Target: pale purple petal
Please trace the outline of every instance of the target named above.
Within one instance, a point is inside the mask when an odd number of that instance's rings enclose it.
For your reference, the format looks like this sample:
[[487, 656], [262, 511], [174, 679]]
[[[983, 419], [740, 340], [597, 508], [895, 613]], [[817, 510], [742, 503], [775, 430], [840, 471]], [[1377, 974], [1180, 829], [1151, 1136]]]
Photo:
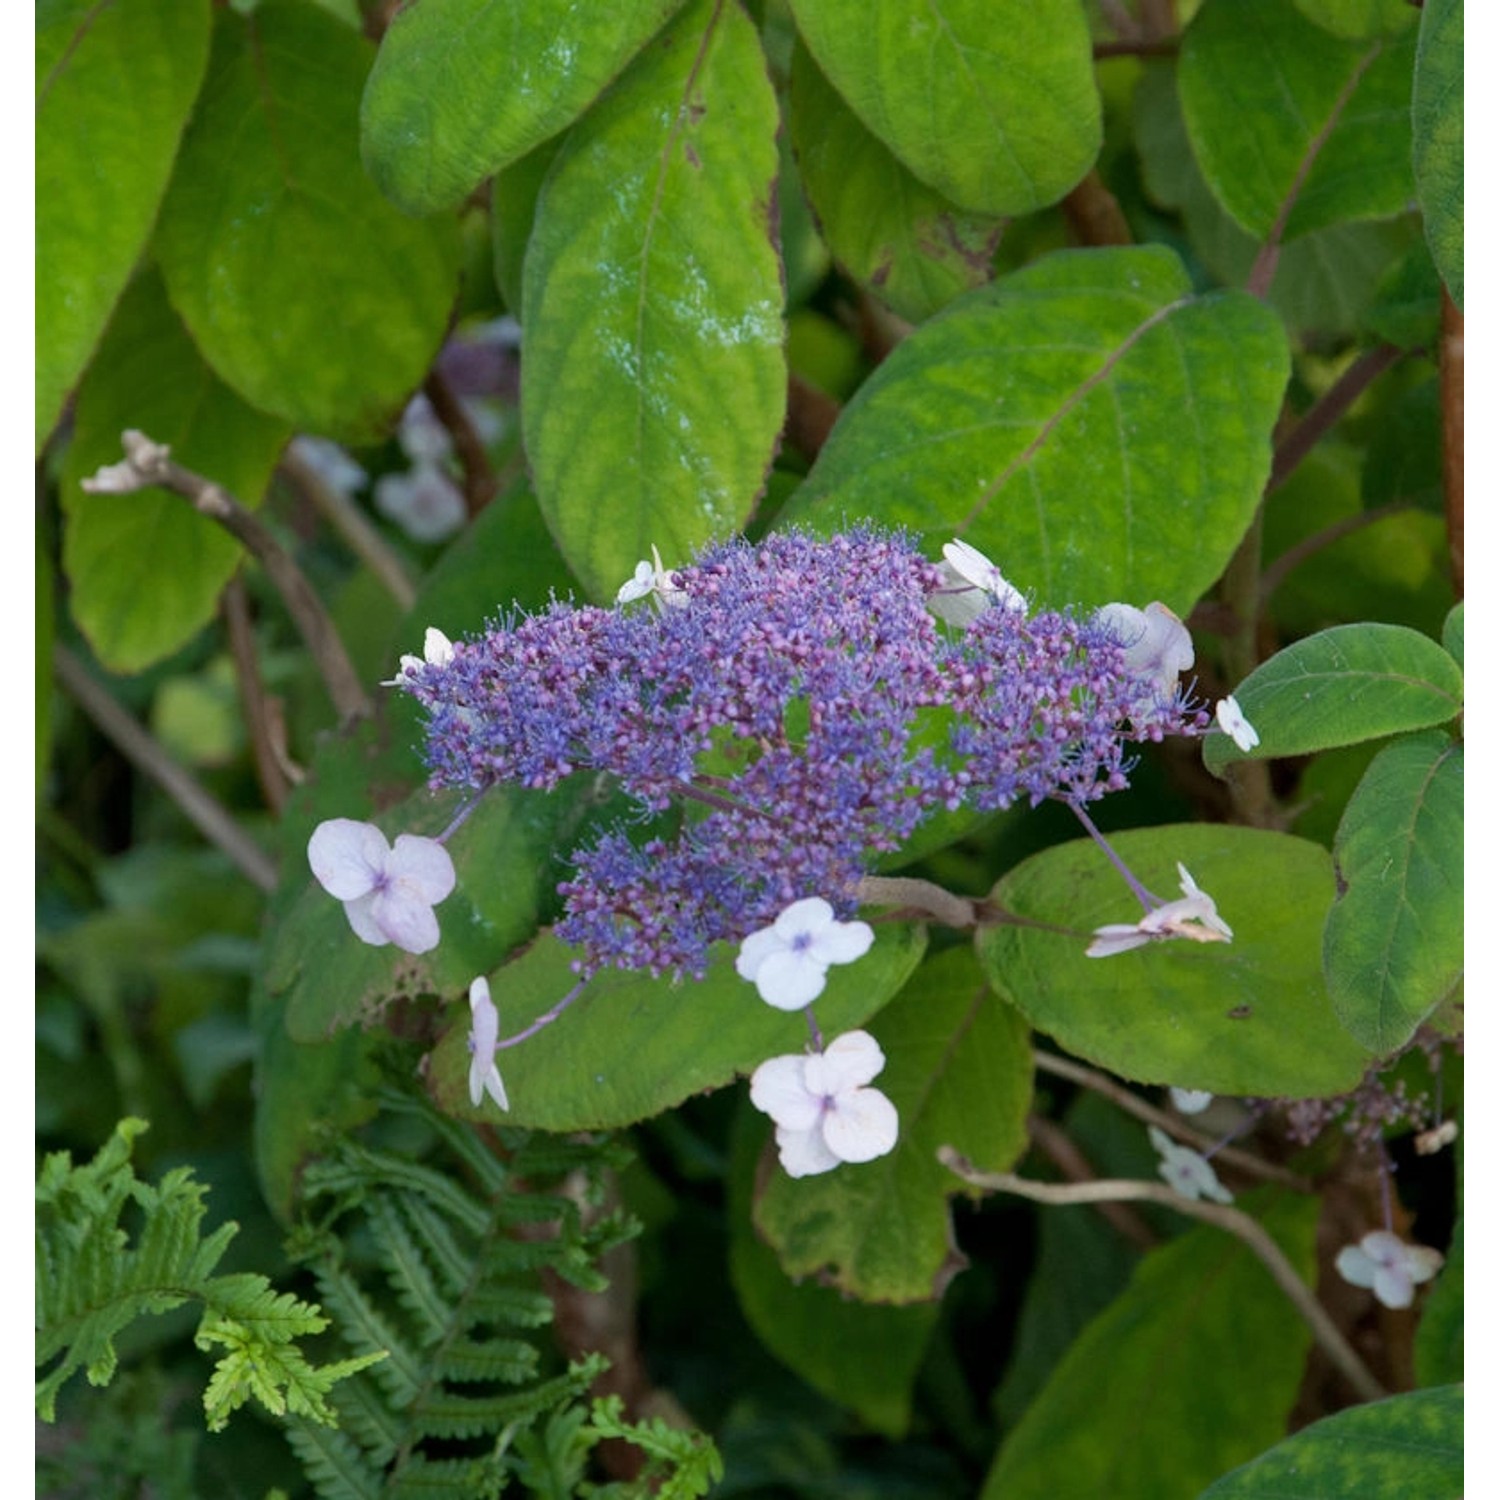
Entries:
[[895, 1146], [898, 1137], [899, 1121], [895, 1107], [883, 1093], [873, 1088], [859, 1088], [840, 1098], [824, 1118], [822, 1127], [824, 1139], [831, 1150], [842, 1160], [853, 1163], [867, 1162], [887, 1153]]
[[854, 1031], [842, 1035], [830, 1043], [822, 1054], [817, 1054], [807, 1059], [805, 1073], [807, 1087], [812, 1093], [820, 1095], [837, 1095], [849, 1092], [871, 1082], [883, 1069], [886, 1059], [877, 1041], [866, 1031]]
[[1399, 1310], [1410, 1307], [1414, 1299], [1414, 1285], [1405, 1263], [1395, 1265], [1379, 1265], [1375, 1271], [1373, 1279], [1373, 1290], [1377, 1299], [1386, 1307]]
[[768, 1115], [779, 1125], [791, 1130], [808, 1130], [814, 1126], [822, 1114], [822, 1100], [806, 1087], [804, 1065], [810, 1060], [800, 1055], [786, 1055], [769, 1059], [758, 1066], [750, 1078], [750, 1100], [755, 1107]]
[[475, 1067], [471, 1065], [470, 1076], [470, 1089], [472, 1102], [477, 1108], [483, 1094], [487, 1093], [498, 1107], [505, 1112], [509, 1109], [508, 1099], [501, 1076], [496, 1065], [492, 1063], [479, 1080], [479, 1090], [475, 1088]]
[[445, 847], [434, 839], [402, 833], [397, 837], [393, 851], [386, 868], [392, 879], [404, 885], [412, 898], [431, 906], [443, 901], [454, 889], [456, 877], [452, 861]]
[[479, 976], [471, 984], [468, 997], [471, 1013], [471, 1037], [475, 1055], [492, 1061], [498, 1043], [499, 1027], [498, 1011], [492, 1000], [487, 978]]
[[835, 921], [832, 906], [821, 897], [809, 897], [793, 902], [780, 913], [773, 924], [773, 930], [783, 942], [789, 943], [801, 936], [819, 933]]
[[853, 962], [868, 952], [874, 941], [873, 929], [864, 921], [852, 921], [847, 923], [835, 922], [815, 934], [807, 951], [810, 956], [824, 966]]
[[363, 942], [376, 947], [387, 945], [391, 940], [376, 918], [375, 909], [378, 894], [372, 891], [358, 899], [344, 902], [344, 910], [352, 930]]
[[807, 954], [782, 947], [781, 951], [770, 954], [757, 970], [754, 981], [762, 999], [777, 1009], [791, 1011], [801, 1009], [822, 993], [826, 983], [826, 971], [823, 965]]
[[752, 933], [742, 940], [736, 962], [736, 970], [740, 977], [753, 982], [762, 963], [773, 954], [784, 951], [785, 945], [773, 928], [765, 928]]
[[1417, 1245], [1405, 1246], [1406, 1267], [1411, 1278], [1417, 1284], [1424, 1283], [1434, 1277], [1442, 1267], [1444, 1260], [1442, 1253], [1430, 1247]]
[[313, 873], [325, 890], [342, 901], [358, 899], [372, 891], [390, 856], [390, 847], [381, 831], [372, 824], [344, 818], [320, 822], [309, 840], [308, 857]]
[[394, 945], [411, 954], [425, 953], [438, 945], [440, 938], [439, 924], [430, 904], [412, 895], [405, 883], [399, 883], [387, 891], [376, 894], [373, 899], [372, 914], [378, 927]]
[[1260, 742], [1258, 733], [1245, 717], [1234, 697], [1230, 696], [1218, 702], [1215, 711], [1215, 717], [1220, 729], [1229, 736], [1244, 754], [1254, 750]]
[[1376, 1263], [1359, 1245], [1349, 1245], [1340, 1250], [1335, 1261], [1335, 1267], [1339, 1275], [1351, 1285], [1362, 1288], [1373, 1288], [1379, 1268]]
[[797, 1178], [823, 1173], [839, 1165], [841, 1158], [831, 1151], [817, 1128], [799, 1131], [777, 1126], [776, 1138], [781, 1165], [790, 1177]]
[[1138, 926], [1127, 924], [1107, 924], [1095, 930], [1092, 941], [1086, 950], [1085, 956], [1093, 958], [1112, 956], [1147, 944], [1150, 940], [1149, 936], [1143, 933]]

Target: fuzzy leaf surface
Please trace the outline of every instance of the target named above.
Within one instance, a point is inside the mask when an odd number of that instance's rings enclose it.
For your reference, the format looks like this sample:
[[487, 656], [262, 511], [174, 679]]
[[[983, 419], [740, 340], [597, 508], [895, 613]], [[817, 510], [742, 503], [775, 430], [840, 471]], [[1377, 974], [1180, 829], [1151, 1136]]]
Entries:
[[1464, 306], [1463, 250], [1464, 164], [1463, 133], [1463, 0], [1430, 0], [1423, 8], [1412, 99], [1413, 141], [1413, 174], [1433, 257], [1458, 309]]

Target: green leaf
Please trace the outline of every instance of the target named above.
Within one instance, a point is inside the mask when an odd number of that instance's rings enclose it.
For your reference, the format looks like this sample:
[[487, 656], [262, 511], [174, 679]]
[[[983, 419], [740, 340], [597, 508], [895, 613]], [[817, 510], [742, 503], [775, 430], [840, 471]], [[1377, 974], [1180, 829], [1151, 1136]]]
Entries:
[[39, 0], [36, 10], [36, 179], [35, 220], [36, 434], [38, 451], [55, 426], [66, 398], [82, 374], [148, 240], [208, 58], [210, 9], [199, 0]]
[[[720, 944], [704, 980], [674, 982], [615, 969], [597, 973], [558, 1020], [498, 1059], [512, 1107], [504, 1122], [553, 1131], [615, 1128], [657, 1115], [696, 1093], [724, 1086], [772, 1055], [801, 1048], [808, 1032], [802, 1015], [773, 1011], [734, 970], [734, 947]], [[899, 989], [916, 966], [925, 945], [925, 929], [908, 924], [880, 924], [875, 946], [858, 964], [832, 969], [818, 1005], [819, 1019], [830, 1035], [861, 1025]], [[554, 1007], [578, 982], [572, 966], [579, 953], [544, 932], [524, 954], [489, 975], [504, 1037], [513, 1036]], [[467, 1004], [432, 1056], [428, 1083], [440, 1108], [459, 1118], [497, 1122], [489, 1100], [473, 1107], [468, 1094]]]
[[[1019, 1017], [992, 994], [968, 949], [952, 949], [924, 963], [900, 995], [869, 1028], [885, 1052], [887, 1064], [875, 1085], [893, 1102], [900, 1117], [900, 1136], [893, 1152], [874, 1161], [796, 1180], [775, 1167], [757, 1199], [754, 1224], [776, 1251], [783, 1270], [794, 1278], [810, 1275], [864, 1301], [899, 1303], [938, 1300], [951, 1277], [966, 1263], [954, 1246], [948, 1200], [963, 1184], [935, 1158], [939, 1145], [952, 1145], [985, 1171], [1009, 1168], [1026, 1148], [1025, 1118], [1031, 1102], [1030, 1033]], [[819, 1003], [819, 1021], [829, 1039], [846, 1028], [832, 1025]]]
[[1095, 927], [1137, 919], [1140, 908], [1104, 855], [1090, 840], [1056, 846], [1019, 864], [998, 883], [990, 899], [1022, 922], [982, 928], [977, 944], [989, 981], [1037, 1027], [1070, 1052], [1128, 1079], [1239, 1096], [1325, 1097], [1353, 1089], [1371, 1059], [1343, 1030], [1330, 1007], [1322, 976], [1322, 927], [1334, 889], [1329, 853], [1313, 843], [1262, 830], [1198, 824], [1112, 833], [1111, 845], [1146, 886], [1159, 895], [1176, 897], [1180, 860], [1235, 932], [1232, 943], [1165, 941], [1100, 959], [1084, 956]]
[[729, 1183], [729, 1272], [740, 1306], [751, 1328], [773, 1354], [817, 1391], [856, 1414], [862, 1422], [889, 1438], [901, 1438], [911, 1426], [913, 1387], [940, 1311], [935, 1302], [902, 1307], [870, 1306], [810, 1280], [792, 1281], [752, 1225], [753, 1189], [757, 1163], [770, 1137], [770, 1122], [745, 1102], [735, 1122]]
[[1240, 292], [1194, 298], [1183, 265], [1165, 248], [1063, 251], [962, 297], [898, 346], [845, 409], [809, 478], [784, 509], [783, 518], [831, 531], [854, 515], [917, 532], [930, 553], [956, 535], [989, 554], [1018, 589], [1046, 604], [1156, 598], [1184, 614], [1221, 572], [1251, 521], [1270, 467], [1270, 440], [1289, 369], [1284, 330], [1274, 313]]
[[1464, 204], [1463, 143], [1463, 0], [1428, 0], [1423, 7], [1412, 97], [1412, 170], [1433, 256], [1457, 307], [1463, 309], [1463, 208]]
[[1083, 177], [1097, 156], [1103, 136], [1087, 19], [1079, 0], [1039, 0], [1008, 8], [1000, 25], [988, 0], [884, 0], [877, 8], [857, 0], [790, 0], [798, 28], [823, 72], [857, 115], [913, 173], [961, 208], [987, 216], [1024, 214], [1057, 201]]
[[877, 137], [868, 131], [819, 70], [805, 46], [798, 45], [792, 61], [789, 128], [803, 184], [832, 254], [849, 274], [906, 320], [919, 323], [960, 294], [991, 279], [993, 254], [1004, 226], [1002, 220], [965, 213], [906, 169]]
[[[1126, 1291], [1079, 1337], [1018, 1425], [1008, 1435], [986, 1481], [981, 1500], [1055, 1500], [1063, 1475], [1067, 1494], [1109, 1496], [1111, 1500], [1192, 1500], [1202, 1485], [1280, 1436], [1299, 1387], [1310, 1339], [1307, 1327], [1260, 1261], [1239, 1241], [1215, 1226], [1203, 1225], [1145, 1256]], [[1240, 1204], [1257, 1215], [1305, 1280], [1313, 1279], [1319, 1199], [1262, 1191]], [[1077, 1208], [1051, 1208], [1043, 1212], [1077, 1213]]]
[[1324, 968], [1335, 1011], [1352, 1036], [1373, 1052], [1389, 1053], [1404, 1045], [1426, 1017], [1457, 993], [1463, 973], [1463, 747], [1440, 734], [1420, 734], [1400, 740], [1377, 755], [1346, 808], [1333, 848], [1340, 891], [1327, 920], [1323, 945]]
[[1464, 663], [1464, 605], [1461, 600], [1450, 612], [1444, 624], [1442, 632], [1442, 644], [1462, 670]]
[[368, 42], [323, 11], [298, 0], [270, 0], [248, 17], [220, 11], [203, 103], [185, 137], [176, 175], [162, 209], [156, 247], [169, 294], [210, 365], [249, 402], [307, 429], [353, 442], [379, 436], [425, 372], [442, 340], [456, 291], [460, 245], [456, 220], [412, 221], [383, 199], [359, 166], [357, 108], [371, 56]]
[[542, 509], [572, 568], [594, 598], [610, 598], [654, 543], [669, 565], [684, 563], [702, 543], [740, 528], [764, 482], [783, 420], [786, 388], [780, 266], [774, 243], [777, 108], [754, 29], [736, 4], [695, 0], [569, 135], [544, 185], [524, 266], [522, 408], [527, 449]]
[[581, 17], [573, 0], [536, 0], [524, 6], [488, 0], [425, 0], [398, 11], [386, 33], [365, 91], [360, 115], [364, 162], [380, 189], [409, 214], [427, 214], [459, 204], [484, 179], [515, 161], [577, 119], [681, 5], [683, 0], [618, 0]]
[[171, 447], [174, 460], [209, 477], [252, 508], [260, 503], [290, 428], [248, 406], [207, 367], [169, 304], [159, 278], [153, 269], [140, 276], [123, 297], [78, 396], [73, 436], [59, 485], [65, 517], [63, 559], [71, 587], [70, 609], [101, 663], [114, 672], [137, 672], [178, 650], [212, 618], [221, 590], [244, 558], [239, 543], [180, 496], [155, 487], [127, 495], [84, 494], [79, 483], [103, 466], [120, 462], [122, 430], [135, 427]]
[[1261, 737], [1256, 750], [1243, 752], [1224, 733], [1214, 730], [1204, 742], [1204, 763], [1215, 773], [1234, 761], [1298, 755], [1407, 731], [1436, 727], [1450, 722], [1463, 708], [1463, 675], [1449, 654], [1428, 637], [1404, 626], [1364, 623], [1330, 628], [1286, 647], [1256, 669], [1235, 690], [1235, 699]]
[[1464, 1218], [1460, 1212], [1442, 1270], [1425, 1298], [1414, 1344], [1414, 1366], [1418, 1385], [1434, 1385], [1460, 1382], [1464, 1375]]
[[1315, 1496], [1319, 1500], [1413, 1500], [1419, 1496], [1459, 1495], [1464, 1485], [1463, 1387], [1455, 1385], [1397, 1395], [1386, 1400], [1353, 1407], [1313, 1423], [1205, 1489], [1198, 1500], [1291, 1500], [1295, 1496]]
[[1303, 17], [1289, 0], [1207, 0], [1183, 36], [1177, 83], [1195, 156], [1214, 195], [1242, 227], [1263, 241], [1279, 229], [1282, 241], [1343, 221], [1392, 217], [1407, 208], [1412, 198], [1409, 101], [1414, 39], [1346, 40], [1334, 37]]
[[1409, 30], [1416, 20], [1410, 0], [1296, 0], [1297, 7], [1306, 17], [1334, 35], [1347, 38], [1360, 38], [1379, 35], [1395, 35]]
[[519, 310], [522, 306], [524, 261], [534, 222], [537, 201], [544, 181], [566, 137], [559, 136], [537, 148], [495, 175], [490, 186], [491, 210], [491, 237], [494, 277], [508, 308]]

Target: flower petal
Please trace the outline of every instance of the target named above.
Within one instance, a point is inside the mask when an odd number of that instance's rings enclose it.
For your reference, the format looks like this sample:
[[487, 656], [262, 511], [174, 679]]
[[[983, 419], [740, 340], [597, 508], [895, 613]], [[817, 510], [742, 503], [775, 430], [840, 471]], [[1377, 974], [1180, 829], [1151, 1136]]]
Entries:
[[785, 942], [790, 942], [803, 935], [815, 935], [835, 922], [833, 908], [825, 899], [816, 896], [800, 899], [790, 904], [778, 915], [771, 929]]
[[371, 913], [377, 926], [394, 945], [409, 953], [418, 954], [427, 952], [436, 947], [440, 939], [439, 925], [430, 904], [411, 894], [405, 883], [399, 883], [386, 891], [376, 894], [373, 899]]
[[827, 1146], [820, 1129], [796, 1130], [778, 1126], [775, 1134], [781, 1165], [790, 1177], [797, 1178], [823, 1173], [839, 1165], [842, 1159]]
[[398, 835], [387, 869], [392, 879], [404, 885], [413, 897], [431, 906], [443, 901], [454, 889], [456, 876], [452, 860], [445, 847], [434, 839], [413, 835]]
[[823, 1136], [830, 1149], [842, 1160], [853, 1163], [867, 1162], [889, 1152], [895, 1146], [899, 1132], [899, 1117], [894, 1105], [881, 1091], [871, 1088], [860, 1088], [839, 1098], [823, 1120]]
[[308, 857], [313, 873], [325, 890], [342, 901], [358, 899], [372, 891], [390, 856], [390, 847], [381, 831], [374, 824], [339, 817], [320, 823], [309, 840]]
[[736, 970], [740, 977], [753, 982], [760, 967], [772, 954], [784, 951], [785, 945], [773, 928], [764, 928], [750, 934], [742, 940], [736, 962]]
[[386, 946], [391, 940], [378, 921], [374, 909], [378, 894], [372, 891], [355, 900], [344, 902], [344, 912], [355, 935], [370, 946]]
[[1151, 938], [1137, 926], [1129, 924], [1107, 924], [1095, 930], [1091, 942], [1085, 952], [1085, 956], [1095, 958], [1112, 956], [1147, 944]]
[[803, 1069], [807, 1060], [803, 1055], [786, 1055], [768, 1059], [755, 1069], [750, 1082], [750, 1099], [754, 1106], [771, 1117], [778, 1125], [794, 1131], [812, 1130], [822, 1113], [822, 1099], [807, 1088]]
[[1376, 1298], [1385, 1306], [1392, 1309], [1404, 1309], [1410, 1307], [1414, 1299], [1414, 1285], [1405, 1264], [1395, 1266], [1383, 1265], [1374, 1270], [1373, 1289]]
[[1351, 1285], [1362, 1288], [1373, 1288], [1379, 1268], [1376, 1263], [1360, 1246], [1350, 1245], [1340, 1250], [1335, 1261], [1335, 1267], [1339, 1275]]
[[1214, 715], [1221, 730], [1228, 735], [1242, 752], [1248, 753], [1256, 748], [1261, 741], [1258, 733], [1245, 717], [1233, 695], [1218, 702]]
[[853, 1031], [842, 1035], [832, 1041], [821, 1054], [815, 1054], [806, 1060], [805, 1077], [808, 1090], [817, 1095], [841, 1095], [868, 1084], [882, 1071], [886, 1061], [883, 1052], [875, 1038], [865, 1031]]
[[787, 1011], [798, 1010], [809, 1004], [821, 994], [826, 984], [826, 968], [808, 954], [784, 948], [771, 954], [757, 968], [754, 981], [762, 999], [775, 1008]]
[[855, 920], [848, 922], [833, 922], [814, 936], [807, 950], [809, 956], [825, 966], [854, 962], [868, 952], [874, 941], [873, 929], [866, 922]]

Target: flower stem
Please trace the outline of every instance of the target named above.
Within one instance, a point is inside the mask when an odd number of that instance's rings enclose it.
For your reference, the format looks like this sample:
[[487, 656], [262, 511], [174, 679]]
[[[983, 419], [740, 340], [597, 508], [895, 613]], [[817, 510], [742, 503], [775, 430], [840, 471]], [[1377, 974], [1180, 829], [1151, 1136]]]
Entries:
[[497, 1051], [515, 1046], [528, 1039], [558, 1018], [582, 993], [586, 987], [588, 980], [582, 980], [549, 1010], [516, 1035], [499, 1041], [496, 1047]]

